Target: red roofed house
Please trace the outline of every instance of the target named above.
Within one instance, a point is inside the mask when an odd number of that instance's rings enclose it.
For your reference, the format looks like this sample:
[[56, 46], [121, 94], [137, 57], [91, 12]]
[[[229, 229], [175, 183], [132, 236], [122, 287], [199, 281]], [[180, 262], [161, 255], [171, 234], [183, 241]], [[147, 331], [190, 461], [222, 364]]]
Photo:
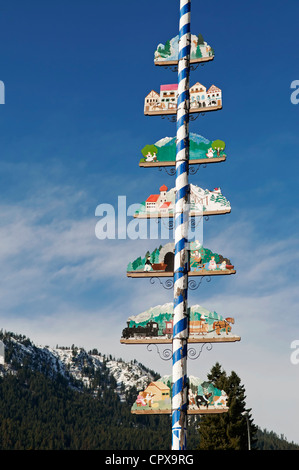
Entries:
[[[178, 83], [173, 84], [160, 85], [160, 95], [153, 90], [145, 97], [144, 112], [146, 113], [156, 111], [176, 109], [177, 108], [178, 90]], [[208, 91], [203, 85], [197, 82], [190, 89], [190, 105], [191, 109], [205, 107], [222, 106], [222, 91], [214, 85], [211, 86]]]
[[168, 213], [171, 205], [171, 202], [164, 202], [160, 207], [159, 209], [161, 213]]
[[160, 194], [150, 195], [145, 202], [146, 210], [149, 211], [160, 211], [165, 212], [169, 210], [171, 203], [172, 202], [167, 201], [167, 191], [168, 189], [166, 185], [162, 185], [160, 188]]
[[147, 198], [146, 203], [146, 209], [147, 211], [156, 210], [158, 199], [159, 201], [160, 195], [151, 195]]
[[176, 84], [171, 84], [161, 85], [160, 88], [160, 98], [161, 104], [163, 109], [175, 109], [177, 106], [178, 86], [177, 82]]

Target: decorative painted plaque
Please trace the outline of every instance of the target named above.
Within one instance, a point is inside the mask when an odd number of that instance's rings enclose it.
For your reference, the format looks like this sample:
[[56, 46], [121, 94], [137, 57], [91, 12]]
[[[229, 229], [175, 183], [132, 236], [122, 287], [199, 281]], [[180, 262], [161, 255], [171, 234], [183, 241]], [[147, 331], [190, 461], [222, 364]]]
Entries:
[[[130, 316], [127, 321], [127, 327], [123, 329], [120, 343], [133, 344], [171, 343], [173, 334], [173, 302], [153, 307], [135, 316]], [[231, 342], [240, 341], [240, 337], [232, 334], [232, 325], [234, 325], [234, 317], [224, 317], [214, 311], [210, 311], [199, 305], [194, 305], [188, 308], [189, 320], [189, 330], [188, 343], [227, 342]]]
[[[155, 65], [160, 65], [164, 66], [175, 65], [178, 63], [179, 35], [178, 35], [173, 38], [169, 40], [168, 39], [164, 45], [160, 43], [155, 51], [154, 56], [154, 61]], [[203, 62], [210, 61], [214, 59], [214, 51], [212, 47], [205, 42], [202, 35], [198, 34], [199, 35], [191, 35], [191, 41], [190, 62], [191, 64]]]
[[[128, 264], [127, 269], [127, 277], [168, 277], [173, 276], [174, 266], [174, 258], [175, 244], [171, 242], [163, 246], [161, 245], [152, 252], [147, 251], [144, 256], [140, 256], [136, 259]], [[230, 260], [217, 253], [213, 253], [210, 249], [203, 247], [198, 241], [190, 242], [189, 259], [189, 276], [199, 276], [208, 275], [206, 276], [216, 275], [235, 274], [236, 272]]]
[[[190, 183], [190, 216], [206, 216], [219, 214], [223, 214], [231, 212], [231, 207], [229, 201], [223, 196], [220, 188], [215, 188], [211, 191], [207, 189], [203, 189]], [[173, 214], [175, 206], [175, 188], [168, 189], [168, 187], [163, 184], [159, 189], [159, 193], [149, 195], [147, 199], [141, 204], [139, 209], [135, 212], [134, 217], [138, 218], [165, 217], [173, 217]]]
[[[189, 163], [199, 164], [200, 163], [211, 163], [224, 161], [226, 158], [226, 154], [224, 153], [225, 147], [225, 142], [221, 140], [216, 140], [212, 141], [194, 133], [190, 133], [189, 138]], [[165, 137], [153, 144], [147, 145], [141, 150], [143, 156], [140, 160], [139, 164], [141, 167], [174, 166], [176, 158], [176, 137]]]
[[[228, 411], [227, 401], [228, 397], [224, 391], [217, 388], [209, 381], [202, 381], [198, 378], [191, 376], [188, 379], [189, 384], [188, 389], [188, 405], [187, 414], [210, 414], [223, 413]], [[131, 413], [136, 414], [171, 414], [171, 404], [172, 376], [163, 376], [158, 381], [150, 382], [144, 390], [140, 390], [136, 400], [131, 409]]]
[[[153, 115], [176, 114], [177, 110], [178, 83], [173, 84], [164, 84], [160, 86], [160, 91], [159, 93], [153, 90], [145, 97], [144, 106], [144, 115]], [[221, 89], [212, 84], [208, 89], [203, 85], [197, 81], [190, 89], [190, 113], [202, 113], [215, 110], [222, 109], [222, 93]]]

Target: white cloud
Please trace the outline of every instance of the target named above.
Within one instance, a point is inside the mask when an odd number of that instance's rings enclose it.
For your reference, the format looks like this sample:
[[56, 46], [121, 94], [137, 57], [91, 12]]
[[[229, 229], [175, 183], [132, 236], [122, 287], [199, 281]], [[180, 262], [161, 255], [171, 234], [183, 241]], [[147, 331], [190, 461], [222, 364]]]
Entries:
[[[51, 346], [75, 344], [89, 349], [96, 348], [103, 353], [126, 359], [137, 359], [161, 373], [171, 373], [171, 362], [160, 360], [155, 351], [149, 352], [145, 346], [125, 346], [120, 344], [121, 331], [125, 327], [127, 318], [155, 305], [172, 301], [173, 292], [162, 287], [158, 281], [152, 286], [148, 280], [126, 278], [126, 263], [159, 245], [159, 240], [98, 240], [95, 235], [96, 217], [81, 215], [72, 209], [87, 196], [78, 191], [56, 187], [37, 201], [32, 197], [20, 203], [1, 205], [0, 248], [1, 277], [0, 290], [0, 320], [2, 328], [26, 335], [38, 344], [47, 344]], [[205, 246], [230, 258], [237, 270], [237, 274], [202, 284], [199, 289], [189, 294], [189, 303], [199, 303], [222, 314], [235, 317], [234, 332], [242, 337], [240, 343], [215, 345], [211, 351], [204, 351], [197, 361], [189, 361], [188, 372], [203, 377], [217, 360], [226, 371], [235, 370], [245, 385], [248, 406], [252, 407], [256, 424], [283, 434], [298, 442], [296, 425], [290, 425], [296, 405], [296, 366], [290, 363], [290, 345], [298, 331], [298, 295], [296, 277], [298, 258], [298, 240], [293, 234], [286, 240], [262, 240], [256, 236], [254, 222], [234, 219], [235, 223], [228, 226], [220, 233], [209, 238]], [[287, 401], [281, 402], [281, 389], [287, 389]], [[92, 288], [94, 298], [90, 300], [89, 293]], [[76, 296], [79, 292], [81, 296], [79, 303]]]

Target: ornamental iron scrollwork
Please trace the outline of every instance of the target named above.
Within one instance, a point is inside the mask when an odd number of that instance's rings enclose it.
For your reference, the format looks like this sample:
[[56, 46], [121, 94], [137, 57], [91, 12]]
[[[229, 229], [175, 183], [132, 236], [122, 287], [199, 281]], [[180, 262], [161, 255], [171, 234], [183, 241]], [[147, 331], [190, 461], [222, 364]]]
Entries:
[[212, 348], [212, 344], [210, 343], [203, 343], [200, 347], [198, 353], [194, 347], [190, 348], [188, 348], [187, 353], [187, 357], [192, 360], [195, 360], [199, 358], [204, 348], [205, 347], [209, 352]]
[[201, 168], [199, 167], [206, 168], [207, 166], [207, 164], [203, 164], [199, 163], [199, 164], [189, 166], [189, 174], [193, 175], [197, 173], [197, 171]]
[[196, 290], [201, 284], [204, 277], [206, 280], [206, 282], [210, 282], [211, 280], [211, 276], [201, 276], [199, 281], [197, 283], [194, 279], [188, 280], [188, 288], [191, 290]]
[[168, 278], [164, 283], [163, 283], [159, 277], [151, 277], [150, 279], [150, 283], [153, 284], [155, 283], [157, 279], [159, 279], [158, 280], [164, 289], [168, 289], [169, 290], [173, 288], [174, 287], [174, 283], [173, 279]]
[[158, 167], [159, 171], [162, 171], [163, 168], [165, 172], [170, 176], [174, 176], [176, 173], [176, 168], [174, 167], [169, 167], [171, 168], [165, 167]]
[[155, 218], [157, 225], [162, 220], [163, 225], [169, 230], [173, 230], [174, 226], [174, 222], [173, 218], [157, 218], [156, 220]]
[[173, 72], [178, 72], [178, 66], [176, 65], [163, 65], [164, 70], [165, 69], [169, 69]]
[[150, 353], [152, 351], [151, 347], [154, 346], [156, 347], [156, 350], [159, 356], [162, 360], [167, 361], [172, 359], [172, 350], [167, 348], [168, 349], [163, 349], [160, 353], [160, 350], [157, 344], [153, 343], [153, 344], [151, 343], [147, 345], [147, 349]]
[[176, 115], [161, 115], [162, 120], [163, 119], [167, 118], [169, 122], [176, 122], [177, 118]]

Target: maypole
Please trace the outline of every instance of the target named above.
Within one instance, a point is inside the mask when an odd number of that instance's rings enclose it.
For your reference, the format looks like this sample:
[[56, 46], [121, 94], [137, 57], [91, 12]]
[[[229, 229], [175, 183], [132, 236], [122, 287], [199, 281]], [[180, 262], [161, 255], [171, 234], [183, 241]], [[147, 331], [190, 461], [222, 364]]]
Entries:
[[[161, 245], [129, 262], [126, 276], [134, 278], [148, 278], [153, 285], [156, 278], [164, 288], [173, 290], [171, 302], [149, 308], [138, 314], [130, 315], [122, 332], [121, 342], [125, 344], [141, 344], [154, 345], [161, 359], [172, 360], [172, 375], [148, 383], [144, 390], [139, 390], [137, 398], [131, 409], [133, 414], [168, 414], [172, 416], [172, 451], [183, 451], [187, 449], [187, 416], [224, 413], [228, 411], [227, 394], [208, 381], [193, 376], [187, 377], [187, 358], [198, 359], [205, 344], [240, 341], [240, 337], [231, 333], [234, 317], [223, 317], [214, 310], [209, 310], [199, 305], [188, 306], [188, 290], [198, 288], [204, 277], [235, 274], [234, 266], [229, 259], [204, 247], [198, 239], [191, 240], [189, 228], [189, 218], [206, 217], [229, 213], [232, 207], [218, 186], [211, 191], [189, 183], [189, 174], [195, 174], [197, 170], [194, 165], [223, 162], [226, 158], [224, 141], [207, 139], [194, 133], [189, 133], [189, 116], [220, 110], [222, 106], [222, 90], [213, 84], [208, 88], [198, 82], [190, 87], [190, 68], [214, 59], [214, 50], [203, 38], [201, 34], [191, 36], [190, 19], [191, 0], [180, 0], [179, 34], [164, 44], [160, 43], [155, 51], [154, 58], [155, 65], [178, 68], [178, 82], [160, 85], [160, 94], [153, 89], [144, 97], [144, 115], [167, 117], [176, 124], [176, 136], [163, 138], [144, 147], [139, 165], [146, 168], [171, 167], [166, 173], [171, 176], [175, 175], [175, 187], [169, 190], [164, 183], [160, 185], [158, 194], [150, 194], [135, 212], [134, 217], [142, 219], [156, 218], [160, 221], [168, 219], [169, 227], [174, 228], [174, 241]], [[188, 346], [192, 343], [202, 345], [198, 353]], [[198, 283], [188, 280], [192, 275], [200, 279]], [[160, 352], [158, 345], [164, 348], [169, 343], [171, 347]]]
[[187, 303], [188, 291], [188, 245], [189, 199], [188, 169], [189, 163], [189, 109], [190, 105], [189, 96], [190, 52], [191, 37], [190, 28], [190, 14], [191, 0], [180, 0], [179, 44], [178, 67], [178, 91], [177, 114], [176, 155], [176, 189], [175, 212], [175, 248], [174, 271], [174, 305], [173, 328], [173, 338], [172, 347], [173, 353], [172, 378], [173, 382], [172, 391], [172, 450], [186, 450], [187, 402], [187, 353], [188, 319]]

